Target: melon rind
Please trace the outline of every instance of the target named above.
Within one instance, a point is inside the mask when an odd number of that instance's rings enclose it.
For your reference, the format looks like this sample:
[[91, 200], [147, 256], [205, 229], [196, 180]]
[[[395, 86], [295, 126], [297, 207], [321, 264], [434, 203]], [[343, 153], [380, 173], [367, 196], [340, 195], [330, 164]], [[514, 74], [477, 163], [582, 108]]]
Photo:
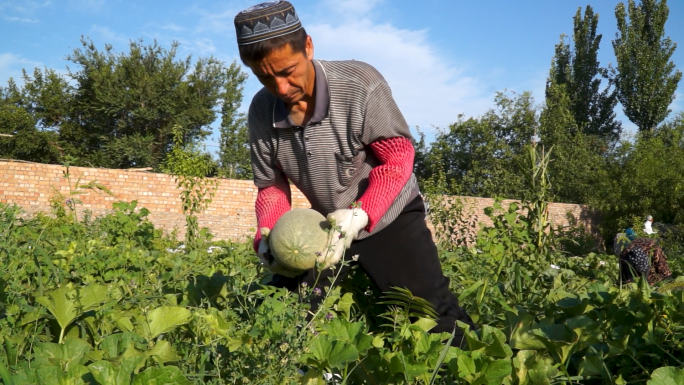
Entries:
[[330, 228], [330, 224], [322, 214], [312, 209], [293, 209], [284, 214], [275, 224], [268, 237], [269, 245], [271, 254], [282, 266], [295, 271], [303, 271], [313, 268], [318, 257], [317, 253], [325, 253], [328, 241], [328, 232], [325, 230]]

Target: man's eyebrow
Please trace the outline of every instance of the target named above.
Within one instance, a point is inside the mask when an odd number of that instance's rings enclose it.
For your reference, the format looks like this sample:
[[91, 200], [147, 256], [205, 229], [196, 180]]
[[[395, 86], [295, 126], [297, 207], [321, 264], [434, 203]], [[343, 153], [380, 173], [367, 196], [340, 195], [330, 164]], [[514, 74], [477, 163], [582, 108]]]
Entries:
[[278, 72], [278, 74], [281, 74], [293, 69], [298, 64], [294, 64], [290, 66], [286, 68], [285, 68]]

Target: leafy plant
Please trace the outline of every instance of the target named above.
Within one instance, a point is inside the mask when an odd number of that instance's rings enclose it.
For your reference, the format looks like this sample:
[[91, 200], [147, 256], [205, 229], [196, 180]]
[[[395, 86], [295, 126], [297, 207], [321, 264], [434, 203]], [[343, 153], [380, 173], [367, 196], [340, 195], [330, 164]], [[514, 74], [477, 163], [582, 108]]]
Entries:
[[83, 203], [79, 196], [86, 194], [88, 190], [97, 192], [101, 192], [111, 196], [115, 196], [106, 186], [94, 180], [87, 183], [81, 183], [83, 176], [79, 176], [76, 180], [72, 182], [71, 165], [79, 159], [65, 154], [62, 161], [63, 169], [63, 177], [67, 183], [67, 191], [66, 195], [53, 186], [53, 194], [50, 199], [53, 215], [60, 219], [66, 219], [73, 222], [78, 222], [78, 217], [77, 206]]
[[[149, 212], [135, 203], [117, 203], [113, 212], [87, 223], [24, 217], [17, 206], [0, 205], [0, 377], [5, 384], [136, 384], [153, 383], [215, 385], [228, 383], [347, 384], [617, 384], [627, 382], [678, 383], [684, 363], [684, 294], [679, 281], [651, 288], [644, 280], [619, 286], [616, 256], [595, 253], [576, 255], [550, 247], [537, 247], [534, 223], [517, 203], [504, 208], [498, 200], [487, 212], [493, 225], [481, 228], [472, 247], [452, 246], [441, 251], [444, 269], [460, 302], [480, 325], [477, 331], [465, 329], [465, 349], [450, 346], [456, 333], [431, 333], [436, 324], [430, 304], [404, 289], [374, 294], [372, 284], [358, 268], [341, 286], [329, 285], [319, 292], [303, 286], [294, 292], [260, 284], [268, 278], [260, 270], [250, 242], [207, 241], [206, 247], [178, 251], [178, 242], [159, 231], [146, 219]], [[311, 312], [309, 299], [321, 296], [319, 309]]]
[[193, 147], [185, 148], [183, 142], [183, 132], [177, 124], [173, 131], [173, 147], [166, 160], [164, 170], [172, 174], [176, 180], [178, 187], [181, 191], [182, 209], [186, 217], [186, 247], [193, 249], [197, 248], [200, 233], [197, 215], [206, 209], [213, 199], [219, 184], [218, 180], [207, 177], [212, 169], [212, 164], [207, 160], [206, 156]]

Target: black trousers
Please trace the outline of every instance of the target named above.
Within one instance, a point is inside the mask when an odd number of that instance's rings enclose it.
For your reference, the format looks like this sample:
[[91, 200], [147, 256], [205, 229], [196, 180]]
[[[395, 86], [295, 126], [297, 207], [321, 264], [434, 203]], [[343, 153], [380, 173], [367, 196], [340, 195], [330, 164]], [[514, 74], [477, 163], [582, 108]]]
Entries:
[[[345, 254], [345, 260], [352, 260], [352, 256], [358, 255], [357, 262], [382, 293], [390, 291], [391, 287], [407, 288], [415, 295], [425, 299], [431, 303], [438, 314], [437, 326], [431, 332], [453, 332], [456, 319], [468, 324], [475, 330], [474, 322], [459, 305], [457, 297], [449, 290], [449, 279], [443, 275], [437, 249], [433, 241], [431, 233], [425, 222], [425, 209], [423, 200], [419, 195], [407, 205], [399, 216], [388, 226], [370, 237], [353, 242]], [[313, 269], [295, 278], [275, 276], [272, 282], [274, 286], [283, 287], [296, 292], [304, 281], [311, 287], [317, 282], [319, 289], [331, 285], [330, 278], [335, 276], [337, 270], [328, 269], [320, 272]], [[462, 331], [458, 327], [452, 345], [461, 346], [465, 342]], [[345, 266], [339, 274], [337, 284], [349, 274], [350, 266]], [[315, 303], [311, 303], [312, 311], [318, 307], [321, 299], [316, 299]]]

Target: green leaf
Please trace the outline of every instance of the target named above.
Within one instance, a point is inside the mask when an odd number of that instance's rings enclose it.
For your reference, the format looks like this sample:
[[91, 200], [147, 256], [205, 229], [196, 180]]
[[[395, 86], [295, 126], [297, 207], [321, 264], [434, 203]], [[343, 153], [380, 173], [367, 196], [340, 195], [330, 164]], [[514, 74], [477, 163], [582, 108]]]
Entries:
[[550, 325], [533, 331], [531, 332], [535, 335], [544, 343], [544, 345], [560, 364], [564, 364], [570, 356], [575, 345], [578, 341], [578, 337], [576, 333], [568, 328], [566, 325]]
[[365, 324], [362, 322], [357, 322], [351, 323], [345, 319], [339, 318], [335, 318], [328, 324], [326, 324], [324, 330], [328, 336], [352, 343], [360, 354], [369, 349], [372, 343], [373, 337], [365, 332]]
[[327, 336], [319, 336], [314, 341], [311, 350], [312, 356], [326, 368], [334, 368], [343, 369], [346, 363], [357, 360], [359, 355], [357, 349], [350, 343], [336, 339], [332, 339]]
[[345, 293], [342, 297], [338, 302], [336, 306], [336, 310], [342, 313], [347, 321], [351, 319], [351, 309], [355, 302], [352, 293]]
[[519, 352], [513, 361], [516, 371], [516, 375], [520, 384], [541, 385], [547, 385], [551, 384], [551, 380], [556, 377], [559, 373], [558, 369], [553, 364], [553, 360], [545, 354], [543, 355], [536, 351], [530, 350], [524, 350]]
[[556, 304], [563, 312], [570, 316], [577, 316], [584, 313], [588, 306], [588, 298], [581, 299], [573, 297], [567, 297], [559, 300]]
[[0, 361], [0, 379], [2, 379], [5, 385], [13, 385], [15, 384], [11, 375], [9, 371], [2, 361]]
[[38, 365], [60, 365], [65, 364], [67, 367], [71, 365], [79, 365], [83, 363], [85, 354], [93, 348], [86, 341], [79, 339], [67, 339], [63, 344], [51, 343], [37, 343], [35, 349], [36, 358], [35, 363]]
[[39, 385], [85, 385], [83, 378], [91, 372], [84, 365], [75, 365], [64, 368], [57, 366], [41, 366], [36, 368], [36, 374]]
[[473, 351], [484, 348], [487, 344], [479, 340], [477, 334], [471, 330], [470, 331], [470, 326], [458, 320], [456, 325], [462, 329], [470, 350]]
[[512, 368], [511, 361], [508, 359], [499, 359], [487, 365], [484, 374], [488, 384], [499, 384], [503, 382], [503, 379], [511, 374]]
[[487, 355], [498, 358], [510, 358], [513, 354], [511, 348], [506, 343], [506, 338], [504, 333], [497, 329], [487, 325], [483, 325], [481, 331], [481, 341], [487, 344], [484, 351]]
[[580, 362], [578, 374], [585, 376], [600, 376], [605, 378], [607, 373], [606, 373], [604, 360], [603, 356], [603, 352], [598, 351], [592, 347], [587, 354], [583, 357], [581, 362]]
[[651, 379], [647, 383], [647, 385], [679, 385], [684, 384], [684, 369], [680, 369], [675, 367], [662, 367], [653, 371], [651, 375]]
[[533, 334], [529, 332], [538, 327], [538, 326], [534, 321], [534, 317], [528, 313], [522, 311], [517, 314], [510, 312], [506, 313], [506, 317], [507, 328], [510, 334], [510, 347], [514, 349], [525, 350], [535, 350], [544, 349], [544, 344]]
[[422, 331], [427, 332], [436, 326], [437, 326], [437, 322], [431, 319], [425, 318], [420, 318], [411, 325], [417, 327]]
[[518, 380], [518, 383], [522, 385], [529, 383], [528, 374], [528, 366], [527, 361], [537, 354], [537, 351], [533, 350], [520, 350], [513, 359], [513, 365], [515, 369], [515, 374]]
[[107, 300], [108, 296], [108, 287], [100, 285], [92, 285], [73, 289], [71, 285], [66, 285], [54, 291], [47, 296], [37, 297], [36, 301], [45, 306], [55, 317], [60, 326], [64, 330], [76, 318], [87, 311], [91, 310], [101, 303]]
[[135, 333], [118, 333], [107, 336], [101, 341], [98, 347], [101, 350], [105, 353], [107, 358], [111, 359], [115, 358], [127, 350], [125, 349], [130, 343], [135, 342], [141, 343], [145, 340]]
[[87, 366], [100, 385], [125, 385], [130, 384], [131, 377], [137, 365], [144, 361], [145, 357], [124, 357], [116, 363], [108, 361], [97, 361]]
[[147, 320], [149, 327], [149, 334], [148, 339], [153, 339], [161, 334], [169, 332], [179, 326], [186, 324], [191, 320], [192, 316], [191, 312], [188, 309], [180, 307], [162, 306], [152, 310], [147, 313]]
[[472, 358], [466, 355], [461, 355], [457, 357], [458, 373], [459, 377], [464, 378], [468, 378], [476, 373], [476, 368], [475, 363]]
[[468, 288], [461, 293], [458, 298], [459, 302], [462, 302], [475, 292], [476, 292], [478, 288], [484, 284], [484, 281], [481, 281], [481, 280], [476, 282]]
[[433, 373], [430, 380], [429, 385], [433, 385], [439, 373], [439, 369], [442, 365], [446, 358], [450, 350], [452, 342], [457, 330], [455, 327], [451, 334], [449, 339], [444, 345], [436, 362], [433, 367]]
[[161, 368], [154, 367], [146, 369], [145, 371], [134, 376], [131, 385], [193, 385], [188, 379], [184, 377], [179, 368], [174, 366], [166, 366]]
[[214, 333], [222, 337], [230, 339], [232, 337], [231, 335], [232, 325], [224, 320], [221, 316], [213, 313], [205, 314], [204, 313], [203, 317]]
[[326, 385], [326, 382], [321, 372], [317, 370], [313, 369], [309, 369], [305, 374], [305, 375], [298, 379], [298, 383], [301, 385]]
[[162, 363], [175, 362], [180, 360], [175, 350], [168, 340], [162, 340], [158, 341], [152, 349], [146, 352], [146, 355], [154, 357], [158, 362]]
[[569, 319], [565, 322], [569, 329], [573, 330], [578, 335], [580, 343], [577, 349], [582, 349], [586, 347], [601, 343], [602, 339], [602, 334], [600, 328], [600, 324], [583, 314]]
[[[349, 343], [337, 340], [327, 341], [325, 352], [325, 360], [327, 361], [331, 368], [337, 368], [342, 369], [347, 362], [355, 361], [358, 357], [358, 351]], [[323, 342], [323, 338], [319, 341]]]

